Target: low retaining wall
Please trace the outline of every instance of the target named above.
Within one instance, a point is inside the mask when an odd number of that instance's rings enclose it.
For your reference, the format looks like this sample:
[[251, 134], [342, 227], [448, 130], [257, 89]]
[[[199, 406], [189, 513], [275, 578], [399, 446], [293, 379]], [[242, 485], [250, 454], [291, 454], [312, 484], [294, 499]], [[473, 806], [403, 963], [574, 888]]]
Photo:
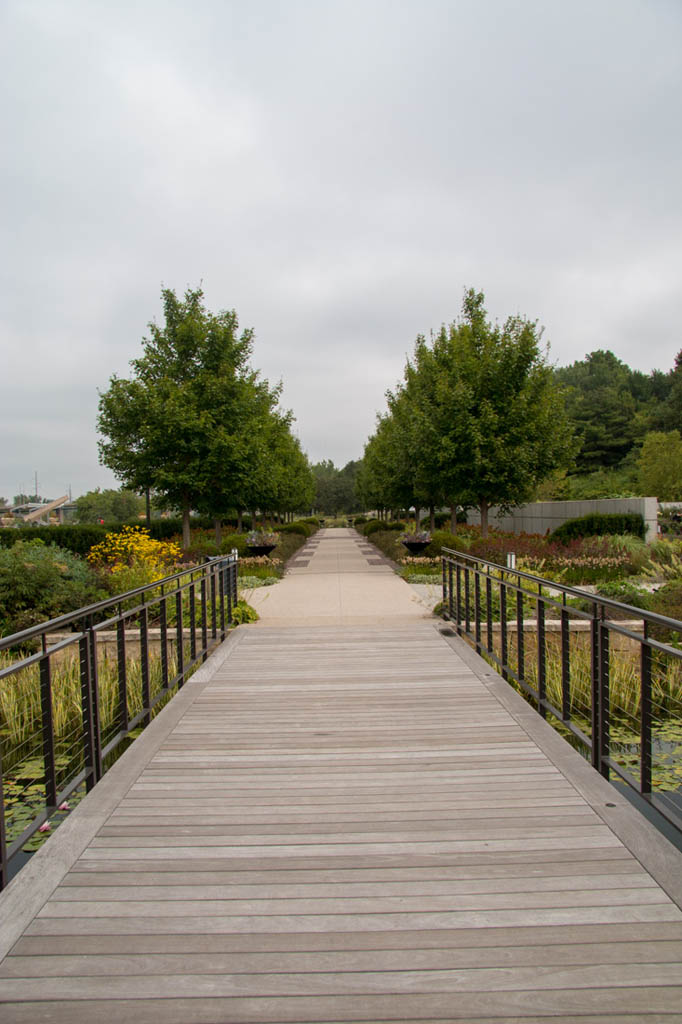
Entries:
[[[653, 541], [658, 536], [658, 500], [654, 497], [639, 497], [618, 499], [599, 499], [576, 501], [564, 501], [538, 502], [519, 507], [508, 514], [501, 513], [497, 507], [492, 507], [489, 511], [489, 525], [507, 532], [542, 534], [553, 531], [565, 521], [594, 513], [610, 514], [634, 513], [643, 515], [645, 526], [645, 538], [647, 542]], [[467, 512], [467, 523], [480, 525], [480, 514], [476, 509]]]

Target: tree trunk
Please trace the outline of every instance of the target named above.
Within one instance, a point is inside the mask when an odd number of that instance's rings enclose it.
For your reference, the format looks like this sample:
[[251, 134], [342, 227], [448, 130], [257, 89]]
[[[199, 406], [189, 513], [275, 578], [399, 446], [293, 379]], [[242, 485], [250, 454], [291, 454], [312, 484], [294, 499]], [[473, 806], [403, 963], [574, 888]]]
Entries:
[[242, 534], [243, 528], [243, 511], [240, 509], [238, 509], [237, 514], [237, 532]]
[[222, 542], [222, 522], [220, 518], [215, 518], [214, 520], [215, 542], [219, 549]]
[[417, 506], [415, 506], [415, 532], [419, 532], [420, 528], [420, 515], [421, 509]]
[[431, 532], [435, 532], [435, 509], [432, 504], [429, 508], [430, 524], [430, 528]]
[[183, 503], [183, 514], [182, 537], [183, 550], [186, 551], [189, 549], [191, 543], [190, 524], [190, 502], [189, 495], [185, 495]]
[[450, 521], [451, 533], [455, 534], [457, 531], [457, 519], [456, 506], [452, 505], [450, 509]]
[[479, 510], [480, 508], [481, 532], [481, 538], [488, 538], [488, 517], [489, 503], [484, 499], [480, 499]]
[[151, 500], [150, 489], [148, 486], [145, 493], [146, 499], [146, 525], [149, 530], [151, 527]]

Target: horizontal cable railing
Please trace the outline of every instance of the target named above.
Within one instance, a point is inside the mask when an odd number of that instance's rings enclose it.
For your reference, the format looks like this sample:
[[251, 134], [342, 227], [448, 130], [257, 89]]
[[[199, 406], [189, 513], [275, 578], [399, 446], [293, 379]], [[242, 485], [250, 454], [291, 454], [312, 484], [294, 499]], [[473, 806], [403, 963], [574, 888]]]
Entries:
[[0, 639], [0, 888], [5, 886], [25, 850], [30, 850], [69, 809], [68, 801], [91, 789], [139, 731], [191, 675], [216, 644], [225, 639], [237, 600], [238, 557], [236, 551], [100, 602]]
[[613, 776], [633, 789], [680, 831], [682, 825], [682, 622], [536, 576], [515, 567], [504, 567], [458, 551], [442, 549], [443, 614], [472, 646], [527, 698], [544, 718], [550, 717], [558, 730], [589, 757], [593, 766], [607, 778]]

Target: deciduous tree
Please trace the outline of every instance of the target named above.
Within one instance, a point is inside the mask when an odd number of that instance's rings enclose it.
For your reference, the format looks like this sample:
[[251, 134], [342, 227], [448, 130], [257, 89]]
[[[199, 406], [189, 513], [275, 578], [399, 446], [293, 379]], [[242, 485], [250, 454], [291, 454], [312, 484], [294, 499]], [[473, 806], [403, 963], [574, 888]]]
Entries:
[[643, 494], [656, 497], [661, 501], [682, 501], [682, 438], [678, 430], [667, 432], [651, 432], [646, 435], [639, 460], [640, 484]]
[[250, 329], [238, 333], [238, 316], [233, 310], [212, 314], [205, 308], [202, 289], [189, 289], [181, 300], [171, 289], [162, 290], [165, 324], [149, 323], [150, 337], [143, 340], [144, 354], [132, 362], [132, 379], [111, 378], [109, 389], [100, 396], [98, 426], [103, 439], [99, 442], [100, 457], [130, 489], [141, 491], [151, 486], [164, 503], [183, 510], [183, 545], [188, 548], [190, 508], [205, 504], [211, 487], [215, 485], [216, 464], [219, 460], [223, 491], [237, 485], [242, 463], [238, 438], [244, 430], [243, 416], [254, 377], [248, 362], [251, 353], [253, 333]]

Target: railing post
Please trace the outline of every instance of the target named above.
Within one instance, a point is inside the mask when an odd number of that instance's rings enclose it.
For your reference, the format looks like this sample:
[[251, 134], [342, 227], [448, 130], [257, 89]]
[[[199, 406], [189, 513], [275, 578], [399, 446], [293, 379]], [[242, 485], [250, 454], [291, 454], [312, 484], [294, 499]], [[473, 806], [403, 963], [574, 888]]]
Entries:
[[95, 781], [99, 781], [103, 774], [101, 728], [99, 702], [97, 636], [93, 626], [92, 617], [88, 621], [88, 630], [87, 634], [90, 665], [91, 710], [93, 726], [95, 759], [94, 763], [95, 771]]
[[460, 636], [462, 632], [461, 628], [462, 614], [462, 596], [461, 592], [462, 588], [462, 582], [461, 578], [462, 572], [461, 565], [457, 562], [456, 571], [456, 605], [457, 613], [456, 615], [457, 631]]
[[481, 642], [481, 635], [480, 580], [478, 565], [474, 570], [474, 619], [475, 649], [480, 656], [482, 647]]
[[206, 576], [202, 573], [200, 584], [201, 616], [202, 656], [202, 661], [206, 661], [207, 657], [208, 639], [208, 604], [207, 595]]
[[516, 606], [517, 642], [517, 674], [520, 681], [525, 680], [525, 651], [523, 594], [520, 588], [520, 577], [517, 577]]
[[545, 703], [546, 699], [546, 643], [545, 620], [545, 609], [541, 594], [539, 593], [537, 599], [537, 611], [536, 615], [537, 621], [537, 679], [538, 711], [543, 718], [546, 718], [547, 714]]
[[182, 687], [184, 682], [184, 640], [183, 617], [183, 598], [182, 591], [179, 587], [176, 591], [176, 650], [178, 689]]
[[508, 680], [509, 676], [507, 667], [508, 663], [508, 645], [507, 622], [507, 591], [505, 579], [503, 577], [500, 582], [500, 646], [501, 674], [504, 680]]
[[486, 575], [486, 625], [487, 647], [489, 652], [493, 652], [492, 618], [492, 584], [489, 572]]
[[561, 613], [561, 665], [562, 687], [562, 719], [567, 722], [571, 717], [570, 667], [570, 627], [568, 611], [563, 607]]
[[43, 654], [39, 664], [41, 707], [45, 794], [47, 808], [56, 808], [57, 800], [57, 792], [55, 744], [52, 701], [51, 668], [49, 656], [46, 652], [46, 639], [44, 633], [42, 638], [43, 648]]
[[600, 719], [600, 747], [601, 773], [605, 778], [609, 779], [609, 769], [607, 761], [610, 754], [610, 675], [609, 632], [604, 620], [604, 612], [603, 607], [599, 625], [600, 641], [599, 689], [600, 693], [599, 701]]
[[145, 726], [151, 721], [151, 698], [150, 675], [149, 653], [148, 640], [148, 617], [146, 604], [141, 609], [139, 618], [140, 634], [141, 682], [142, 708], [144, 714], [142, 720]]
[[[118, 715], [119, 727], [121, 731], [127, 732], [129, 719], [128, 712], [127, 687], [127, 665], [125, 631], [125, 620], [122, 616], [117, 623], [118, 701]], [[118, 612], [121, 614], [122, 608]]]
[[649, 635], [648, 622], [644, 620], [644, 641], [641, 645], [641, 701], [640, 724], [640, 792], [646, 796], [651, 795], [652, 789], [652, 656], [651, 649], [646, 641]]
[[190, 657], [193, 662], [196, 657], [196, 611], [195, 602], [196, 598], [195, 591], [195, 582], [192, 580], [189, 587], [190, 617]]
[[441, 574], [442, 596], [442, 603], [444, 607], [449, 607], [447, 584], [447, 564], [445, 555], [441, 554]]
[[232, 585], [232, 600], [233, 606], [237, 604], [238, 600], [238, 552], [236, 548], [232, 548], [233, 562], [233, 568], [231, 577]]
[[81, 709], [83, 726], [84, 756], [84, 765], [86, 773], [86, 790], [90, 791], [98, 780], [97, 767], [97, 758], [95, 740], [95, 733], [93, 721], [91, 676], [90, 659], [88, 647], [88, 636], [85, 632], [79, 640], [79, 655], [81, 686]]
[[8, 875], [7, 843], [6, 824], [4, 809], [5, 805], [1, 749], [0, 751], [0, 891], [6, 886], [9, 880]]
[[167, 598], [164, 592], [159, 608], [160, 642], [160, 653], [162, 677], [162, 687], [168, 690], [169, 682], [168, 653], [167, 620]]
[[234, 559], [235, 553], [233, 549], [233, 556], [227, 567], [226, 586], [227, 600], [227, 617], [228, 625], [231, 625], [233, 621], [233, 610], [235, 602], [235, 596], [237, 569], [236, 563]]
[[219, 563], [218, 578], [219, 608], [220, 618], [220, 635], [222, 641], [226, 636], [226, 620], [225, 597], [225, 593], [227, 582], [228, 563], [224, 560]]
[[449, 619], [452, 620], [454, 607], [453, 596], [453, 570], [452, 561], [448, 559], [448, 611]]
[[211, 635], [213, 639], [217, 639], [217, 605], [216, 582], [216, 575], [219, 570], [216, 564], [212, 563], [210, 570], [211, 619]]
[[600, 712], [600, 640], [599, 619], [600, 607], [594, 602], [590, 631], [590, 649], [592, 705], [591, 710], [591, 762], [593, 767], [601, 772]]

